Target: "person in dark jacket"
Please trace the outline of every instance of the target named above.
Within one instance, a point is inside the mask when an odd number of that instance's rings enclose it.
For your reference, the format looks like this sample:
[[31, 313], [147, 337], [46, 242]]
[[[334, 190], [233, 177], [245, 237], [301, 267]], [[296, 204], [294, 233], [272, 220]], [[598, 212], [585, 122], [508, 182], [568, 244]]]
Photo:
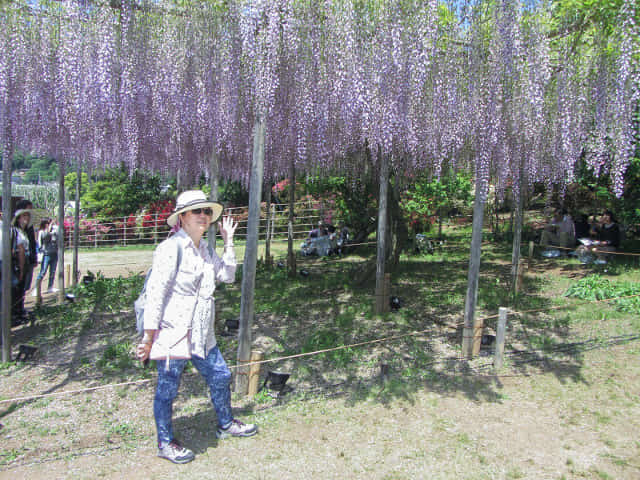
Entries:
[[[26, 253], [24, 274], [22, 283], [23, 287], [20, 303], [18, 307], [21, 312], [26, 313], [24, 307], [24, 297], [26, 293], [30, 289], [33, 277], [34, 268], [38, 265], [37, 256], [37, 245], [34, 227], [32, 223], [31, 223], [23, 230], [29, 241], [28, 251]], [[22, 199], [16, 205], [16, 210], [33, 210], [33, 205], [31, 201], [27, 199]]]

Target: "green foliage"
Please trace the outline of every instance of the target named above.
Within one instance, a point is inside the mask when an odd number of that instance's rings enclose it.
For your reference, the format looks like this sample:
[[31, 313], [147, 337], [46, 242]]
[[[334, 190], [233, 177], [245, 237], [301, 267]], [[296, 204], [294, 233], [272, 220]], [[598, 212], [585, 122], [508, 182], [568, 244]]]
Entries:
[[603, 35], [609, 36], [613, 34], [619, 25], [619, 19], [620, 11], [623, 5], [627, 0], [557, 0], [553, 2], [554, 6], [553, 11], [553, 20], [558, 30], [572, 33], [574, 37], [578, 37], [574, 41], [587, 38], [597, 32]]
[[[613, 298], [612, 302], [618, 310], [629, 313], [640, 314], [640, 282], [613, 282], [599, 275], [595, 274], [579, 280], [570, 286], [564, 295], [592, 301]], [[634, 297], [632, 295], [639, 295]]]
[[[11, 187], [13, 196], [19, 196], [31, 200], [35, 208], [47, 210], [53, 214], [56, 211], [56, 207], [58, 203], [58, 189], [56, 185], [42, 185], [18, 184]], [[2, 191], [2, 187], [0, 185], [0, 192]]]
[[[92, 283], [78, 285], [72, 292], [76, 298], [75, 302], [52, 306], [42, 306], [34, 310], [39, 325], [45, 326], [49, 334], [53, 339], [60, 340], [68, 338], [72, 333], [92, 328], [96, 312], [119, 312], [124, 309], [130, 309], [138, 295], [143, 283], [144, 278], [140, 276], [104, 278], [99, 272]], [[122, 322], [128, 322], [124, 325], [134, 327], [134, 320], [126, 317], [122, 317]]]
[[[64, 180], [66, 193], [69, 199], [74, 199], [76, 190], [77, 179], [77, 175], [75, 171], [65, 175], [65, 179]], [[88, 190], [89, 186], [89, 177], [87, 173], [83, 172], [81, 174], [81, 183], [80, 196], [82, 201], [82, 196], [86, 194]]]
[[436, 215], [443, 216], [449, 215], [452, 211], [465, 209], [471, 205], [473, 198], [471, 192], [471, 178], [464, 174], [447, 174], [438, 179], [434, 179], [427, 175], [423, 175], [417, 178], [403, 194], [402, 209], [407, 218], [410, 229], [415, 233], [422, 233], [428, 231]]
[[92, 216], [103, 217], [111, 217], [124, 216], [135, 212], [147, 204], [161, 199], [161, 180], [159, 175], [153, 175], [137, 170], [130, 172], [123, 166], [119, 168], [108, 169], [91, 183], [87, 185], [87, 191], [81, 198], [82, 210]]
[[58, 165], [55, 159], [48, 157], [43, 157], [25, 152], [21, 151], [17, 151], [14, 155], [12, 165], [14, 170], [26, 170], [24, 178], [24, 183], [32, 183], [39, 184], [45, 182], [54, 182], [58, 180]]
[[359, 233], [365, 236], [375, 228], [377, 213], [377, 203], [378, 187], [377, 180], [372, 173], [365, 171], [359, 179], [352, 179], [342, 176], [310, 177], [307, 182], [302, 188], [304, 193], [311, 195], [316, 198], [323, 198], [333, 204], [333, 223], [337, 223], [336, 219], [345, 223], [353, 233], [352, 237], [357, 237]]
[[[248, 200], [249, 194], [245, 187], [240, 183], [236, 181], [221, 181], [218, 188], [218, 197], [219, 201], [227, 206], [244, 206], [248, 205]], [[211, 189], [210, 184], [206, 183], [202, 178], [199, 188], [209, 196]]]

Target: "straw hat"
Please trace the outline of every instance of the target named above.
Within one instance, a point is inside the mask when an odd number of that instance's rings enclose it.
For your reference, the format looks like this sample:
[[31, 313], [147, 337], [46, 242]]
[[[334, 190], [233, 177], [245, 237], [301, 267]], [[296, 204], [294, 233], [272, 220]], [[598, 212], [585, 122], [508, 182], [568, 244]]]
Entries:
[[211, 208], [213, 212], [211, 219], [212, 223], [218, 220], [222, 213], [223, 207], [220, 203], [209, 200], [201, 190], [190, 190], [182, 193], [177, 197], [175, 210], [167, 219], [168, 225], [172, 227], [176, 225], [179, 215], [187, 211], [200, 208]]
[[27, 225], [28, 226], [32, 225], [33, 218], [31, 209], [18, 209], [14, 214], [11, 224], [12, 223], [13, 226], [17, 226], [17, 220], [21, 215], [25, 213], [29, 213], [29, 221]]

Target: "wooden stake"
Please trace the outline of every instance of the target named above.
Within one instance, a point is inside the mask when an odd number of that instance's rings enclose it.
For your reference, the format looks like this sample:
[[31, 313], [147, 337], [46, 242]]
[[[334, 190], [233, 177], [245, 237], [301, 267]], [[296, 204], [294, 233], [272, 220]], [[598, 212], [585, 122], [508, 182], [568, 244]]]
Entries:
[[41, 287], [42, 279], [37, 279], [36, 277], [36, 283], [35, 287], [36, 293], [36, 306], [40, 306], [42, 302], [41, 291]]
[[534, 252], [534, 245], [535, 245], [533, 241], [530, 241], [529, 244], [529, 255], [528, 255], [530, 259], [533, 258]]
[[484, 326], [484, 322], [482, 318], [477, 318], [474, 327], [473, 344], [472, 355], [477, 356], [480, 351], [483, 332]]
[[71, 273], [71, 264], [66, 264], [65, 267], [65, 283], [66, 285], [70, 285]]
[[499, 309], [499, 316], [497, 329], [496, 336], [496, 341], [494, 363], [494, 368], [497, 370], [501, 369], [503, 365], [503, 356], [505, 339], [507, 316], [507, 308], [501, 307]]
[[[248, 396], [255, 396], [258, 392], [258, 388], [260, 372], [260, 364], [249, 365], [249, 377]], [[262, 360], [263, 356], [263, 352], [255, 350], [251, 352], [250, 362], [258, 362]]]

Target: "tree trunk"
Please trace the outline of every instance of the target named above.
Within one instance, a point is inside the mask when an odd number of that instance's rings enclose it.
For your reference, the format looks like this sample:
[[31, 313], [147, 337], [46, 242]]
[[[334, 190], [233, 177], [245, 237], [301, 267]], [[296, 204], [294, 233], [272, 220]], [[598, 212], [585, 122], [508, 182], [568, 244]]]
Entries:
[[377, 242], [376, 273], [376, 277], [375, 296], [376, 300], [375, 307], [375, 313], [380, 314], [386, 311], [387, 300], [384, 296], [384, 278], [387, 253], [387, 207], [389, 179], [389, 156], [383, 153], [380, 157], [381, 164], [380, 167], [380, 185], [378, 203], [378, 219]]
[[76, 183], [75, 198], [74, 225], [73, 240], [73, 286], [78, 285], [79, 267], [78, 250], [79, 250], [80, 210], [81, 173], [81, 162], [77, 161], [76, 173], [77, 173]]
[[[237, 359], [239, 364], [246, 363], [250, 361], [252, 339], [251, 334], [251, 328], [253, 323], [254, 309], [255, 284], [260, 214], [261, 192], [263, 181], [264, 154], [266, 122], [265, 118], [257, 117], [254, 126], [254, 139], [250, 181], [249, 204], [249, 212], [243, 269]], [[236, 392], [242, 395], [246, 395], [248, 391], [248, 367], [242, 367], [236, 370]]]
[[400, 207], [400, 185], [398, 177], [395, 176], [394, 186], [390, 191], [388, 209], [391, 219], [390, 226], [391, 224], [391, 250], [387, 265], [387, 271], [393, 272], [398, 268], [400, 260], [400, 256], [406, 245], [409, 237], [409, 232]]
[[58, 240], [58, 266], [57, 270], [58, 290], [58, 303], [62, 304], [65, 297], [65, 291], [64, 276], [65, 270], [64, 265], [65, 232], [64, 223], [65, 191], [64, 179], [65, 173], [65, 165], [64, 160], [59, 160], [59, 180], [58, 213]]
[[[11, 193], [11, 180], [13, 151], [3, 151], [3, 177], [2, 208], [3, 219], [6, 219], [2, 223], [2, 239], [11, 239], [11, 224], [10, 220], [12, 216]], [[11, 361], [11, 317], [12, 295], [12, 281], [3, 281], [2, 288], [2, 361], [7, 362]], [[2, 278], [7, 279], [12, 279], [11, 251], [12, 247], [11, 241], [4, 240], [2, 248]]]
[[464, 326], [463, 335], [462, 352], [465, 357], [470, 358], [479, 351], [480, 344], [477, 330], [479, 329], [479, 325], [475, 318], [480, 267], [483, 218], [486, 199], [487, 182], [483, 180], [478, 180], [476, 186], [473, 219], [472, 236], [468, 276], [468, 285], [465, 303]]
[[295, 277], [296, 273], [296, 260], [294, 248], [293, 231], [293, 224], [295, 215], [294, 211], [295, 203], [295, 185], [296, 181], [295, 176], [295, 164], [292, 157], [290, 165], [290, 171], [289, 178], [290, 182], [289, 201], [288, 237], [288, 273], [289, 277]]
[[[393, 273], [399, 265], [400, 255], [404, 249], [408, 239], [408, 231], [400, 208], [399, 185], [396, 183], [393, 188], [387, 187], [387, 222], [386, 220], [387, 229], [385, 245], [385, 264], [384, 271], [387, 273]], [[354, 273], [354, 283], [359, 286], [363, 286], [369, 282], [371, 278], [376, 277], [376, 285], [378, 285], [377, 264], [377, 257], [375, 262], [369, 260]], [[359, 243], [367, 239], [365, 234], [365, 238], [357, 237], [352, 243]], [[384, 273], [382, 276], [384, 282]]]

